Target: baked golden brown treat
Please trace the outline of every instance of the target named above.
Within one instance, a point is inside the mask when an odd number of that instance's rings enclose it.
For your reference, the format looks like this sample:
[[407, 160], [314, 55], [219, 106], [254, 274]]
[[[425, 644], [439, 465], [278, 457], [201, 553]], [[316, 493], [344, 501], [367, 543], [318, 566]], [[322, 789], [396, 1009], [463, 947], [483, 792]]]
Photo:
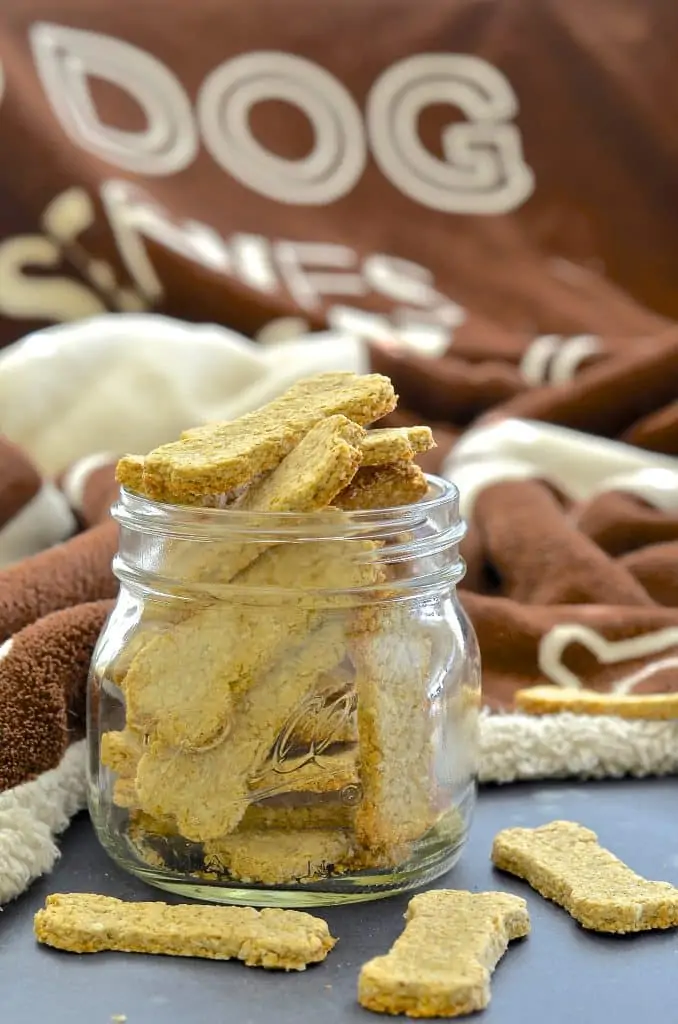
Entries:
[[131, 903], [104, 896], [79, 893], [48, 895], [45, 908], [35, 914], [34, 930], [38, 941], [56, 948], [78, 953], [93, 953], [107, 950], [224, 960], [240, 959], [248, 966], [287, 970], [303, 970], [308, 964], [323, 961], [335, 943], [325, 922], [308, 914], [290, 910], [244, 908], [223, 906], [180, 905], [172, 906], [159, 902]]
[[395, 408], [396, 396], [388, 378], [375, 374], [361, 376], [350, 373], [337, 372], [318, 375], [295, 384], [282, 396], [262, 408], [229, 423], [211, 424], [185, 431], [180, 440], [159, 447], [144, 457], [142, 477], [140, 482], [138, 456], [124, 457], [118, 464], [117, 478], [120, 483], [157, 500], [179, 503], [193, 503], [205, 496], [224, 493], [250, 482], [260, 474], [274, 469], [318, 422], [339, 414], [363, 426], [377, 420]]
[[360, 445], [362, 454], [362, 465], [366, 467], [409, 460], [436, 447], [430, 426], [409, 426], [372, 429], [367, 432]]
[[515, 706], [517, 710], [536, 715], [556, 714], [562, 712], [591, 715], [607, 715], [630, 719], [665, 720], [678, 718], [678, 693], [634, 694], [602, 693], [594, 690], [580, 689], [568, 689], [558, 686], [543, 685], [518, 690], [515, 695]]
[[435, 822], [438, 813], [432, 804], [432, 735], [430, 718], [421, 711], [426, 701], [432, 645], [431, 639], [416, 620], [410, 618], [406, 609], [397, 606], [381, 615], [375, 628], [357, 636], [352, 641], [351, 652], [356, 668], [356, 687], [358, 704], [359, 766], [363, 795], [356, 813], [356, 833], [361, 844], [368, 848], [390, 848], [421, 838]]
[[311, 633], [297, 649], [288, 651], [286, 657], [254, 684], [236, 708], [228, 736], [211, 749], [196, 753], [181, 751], [156, 741], [150, 744], [139, 763], [136, 784], [139, 806], [154, 817], [172, 816], [176, 819], [182, 836], [197, 841], [221, 837], [233, 831], [243, 818], [250, 799], [248, 780], [263, 763], [289, 715], [313, 687], [320, 672], [326, 672], [343, 659], [345, 652], [344, 630], [340, 622], [330, 620]]
[[336, 495], [333, 505], [346, 511], [385, 509], [413, 503], [424, 497], [428, 489], [426, 478], [420, 467], [408, 460], [381, 465], [369, 466], [359, 469], [349, 484]]
[[461, 891], [439, 890], [417, 895], [410, 901], [406, 915], [406, 927], [389, 952], [366, 963], [361, 969], [358, 988], [358, 999], [362, 1006], [375, 1012], [406, 1015], [417, 1018], [453, 1017], [483, 1009], [490, 1002], [490, 979], [492, 971], [512, 940], [526, 936], [531, 928], [526, 902], [517, 896], [499, 892], [472, 893]]
[[621, 933], [678, 927], [678, 889], [665, 882], [645, 880], [600, 844], [596, 833], [575, 822], [556, 821], [537, 828], [512, 828], [501, 831], [495, 838], [492, 851], [492, 861], [496, 867], [524, 879], [543, 896], [561, 905], [584, 927], [595, 931]]
[[204, 844], [206, 870], [227, 871], [233, 878], [242, 882], [269, 885], [281, 885], [292, 882], [311, 882], [327, 876], [350, 862], [355, 848], [355, 840], [349, 831], [334, 828], [327, 830], [306, 830], [295, 832], [271, 831], [251, 831], [239, 832], [219, 840], [211, 840]]

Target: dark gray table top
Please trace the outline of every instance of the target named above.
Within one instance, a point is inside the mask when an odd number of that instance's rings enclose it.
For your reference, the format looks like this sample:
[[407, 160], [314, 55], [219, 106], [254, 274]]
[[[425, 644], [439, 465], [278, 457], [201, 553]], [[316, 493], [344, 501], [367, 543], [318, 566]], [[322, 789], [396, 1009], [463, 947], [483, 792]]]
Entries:
[[[299, 974], [285, 975], [244, 968], [241, 964], [115, 954], [76, 956], [38, 947], [32, 937], [32, 917], [50, 891], [93, 891], [130, 899], [169, 898], [120, 873], [98, 847], [86, 817], [80, 818], [63, 838], [63, 858], [55, 871], [0, 914], [0, 1019], [3, 1024], [109, 1024], [115, 1015], [126, 1015], [127, 1024], [299, 1024], [349, 1024], [379, 1019], [358, 1007], [355, 997], [358, 968], [367, 959], [386, 950], [401, 928], [406, 897], [313, 912], [325, 917], [340, 942], [325, 963]], [[534, 826], [556, 818], [574, 819], [598, 830], [601, 840], [646, 877], [678, 882], [678, 779], [665, 780], [516, 786], [482, 791], [470, 841], [460, 864], [438, 885], [476, 890], [501, 888], [527, 897], [534, 927], [530, 938], [511, 947], [494, 974], [492, 1006], [478, 1019], [483, 1024], [618, 1024], [675, 1017], [675, 994], [678, 975], [678, 931], [619, 938], [584, 933], [565, 912], [545, 901], [520, 882], [493, 872], [488, 859], [493, 836], [500, 828], [516, 825]]]

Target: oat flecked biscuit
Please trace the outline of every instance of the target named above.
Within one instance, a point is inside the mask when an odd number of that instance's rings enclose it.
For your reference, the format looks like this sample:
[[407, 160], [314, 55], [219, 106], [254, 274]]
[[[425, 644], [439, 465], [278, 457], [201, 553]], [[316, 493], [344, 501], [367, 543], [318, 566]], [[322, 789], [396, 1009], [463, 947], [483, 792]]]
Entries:
[[[158, 447], [144, 459], [141, 491], [155, 500], [192, 503], [207, 495], [224, 493], [251, 481], [261, 473], [274, 469], [318, 422], [339, 413], [363, 426], [379, 419], [395, 407], [396, 399], [391, 382], [379, 374], [361, 375], [337, 372], [322, 374], [299, 382], [273, 402], [232, 422], [211, 424], [185, 431], [180, 440]], [[133, 456], [132, 463], [125, 457], [118, 463], [117, 478], [121, 484], [139, 490], [138, 465]]]
[[100, 750], [100, 756], [101, 764], [113, 771], [120, 777], [133, 779], [136, 774], [137, 765], [143, 751], [143, 736], [129, 728], [121, 730], [113, 730], [105, 732], [101, 735]]
[[453, 1017], [483, 1009], [490, 1001], [490, 980], [492, 971], [512, 940], [526, 936], [531, 929], [526, 902], [517, 896], [499, 892], [472, 893], [463, 891], [433, 890], [416, 896], [410, 901], [406, 915], [406, 927], [389, 952], [366, 963], [361, 969], [358, 988], [358, 1000], [362, 1006], [372, 1011], [420, 1018]]
[[564, 712], [592, 715], [607, 715], [629, 719], [666, 720], [678, 718], [678, 693], [673, 692], [644, 694], [629, 694], [603, 693], [586, 689], [566, 689], [562, 687], [543, 685], [518, 690], [515, 696], [515, 709], [534, 715], [544, 715]]
[[343, 830], [352, 828], [355, 815], [355, 806], [343, 802], [333, 794], [333, 799], [318, 800], [314, 798], [312, 802], [297, 800], [298, 794], [281, 794], [269, 800], [254, 803], [249, 806], [238, 829], [239, 832], [276, 830], [291, 832], [307, 830]]
[[353, 673], [348, 666], [341, 666], [335, 672], [320, 679], [317, 690], [312, 696], [307, 706], [290, 726], [290, 746], [300, 751], [324, 749], [329, 745], [353, 743], [357, 743], [356, 697], [353, 682]]
[[412, 462], [404, 461], [396, 463], [366, 467], [359, 469], [348, 486], [338, 493], [333, 502], [334, 506], [345, 511], [385, 509], [413, 503], [425, 497], [429, 486], [421, 468]]
[[[134, 657], [124, 680], [128, 725], [169, 746], [199, 750], [219, 741], [229, 728], [237, 702], [266, 668], [290, 649], [319, 622], [322, 613], [310, 592], [317, 588], [339, 591], [372, 584], [378, 580], [381, 567], [369, 559], [375, 547], [366, 541], [321, 541], [302, 545], [280, 544], [263, 554], [233, 582], [243, 588], [238, 600], [217, 601], [150, 639]], [[286, 602], [267, 606], [265, 597], [257, 601], [254, 588], [291, 588]]]
[[323, 878], [351, 862], [356, 843], [349, 831], [331, 830], [309, 830], [298, 832], [249, 831], [236, 833], [223, 839], [209, 841], [204, 844], [205, 866], [208, 871], [227, 871], [234, 878], [245, 883], [269, 885], [281, 885], [291, 882], [309, 882]]
[[240, 959], [248, 966], [287, 970], [303, 970], [309, 964], [324, 960], [335, 943], [325, 922], [308, 914], [290, 910], [266, 909], [259, 911], [243, 907], [192, 905], [169, 905], [159, 902], [131, 903], [104, 896], [80, 893], [49, 895], [44, 908], [35, 915], [34, 930], [38, 941], [56, 948], [78, 953], [93, 953], [107, 950], [224, 960]]
[[409, 460], [413, 459], [417, 455], [436, 447], [431, 428], [424, 426], [412, 426], [411, 427], [381, 428], [369, 430], [361, 443], [362, 459], [362, 466], [373, 466]]
[[249, 789], [255, 799], [284, 792], [292, 793], [299, 792], [316, 794], [340, 792], [347, 787], [357, 787], [359, 783], [356, 748], [349, 748], [332, 753], [312, 757], [307, 754], [287, 757], [283, 763], [267, 762], [257, 774], [249, 780]]
[[561, 905], [585, 928], [602, 932], [623, 933], [678, 927], [678, 889], [666, 882], [649, 881], [640, 876], [599, 843], [595, 833], [582, 825], [568, 821], [555, 821], [537, 828], [512, 828], [501, 831], [495, 838], [492, 851], [492, 861], [496, 867], [524, 879], [543, 896]]
[[438, 813], [432, 804], [433, 736], [431, 719], [421, 710], [427, 707], [432, 641], [415, 618], [409, 616], [407, 609], [398, 606], [383, 612], [375, 629], [355, 638], [351, 646], [351, 655], [355, 664], [358, 702], [359, 766], [363, 795], [356, 813], [356, 830], [360, 843], [369, 849], [395, 847], [422, 837], [435, 823]]
[[150, 744], [139, 763], [136, 785], [140, 808], [154, 817], [175, 817], [182, 836], [197, 841], [221, 837], [233, 831], [241, 821], [251, 798], [248, 781], [260, 768], [293, 710], [313, 688], [320, 673], [329, 671], [343, 659], [345, 652], [344, 623], [330, 618], [310, 634], [267, 673], [261, 676], [237, 707], [228, 736], [213, 748], [199, 753], [189, 753], [155, 742]]

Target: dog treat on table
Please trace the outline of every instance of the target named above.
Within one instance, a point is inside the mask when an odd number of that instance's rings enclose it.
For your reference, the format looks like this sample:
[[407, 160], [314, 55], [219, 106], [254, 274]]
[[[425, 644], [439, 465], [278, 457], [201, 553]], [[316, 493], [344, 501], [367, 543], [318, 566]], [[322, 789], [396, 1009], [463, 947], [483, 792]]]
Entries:
[[540, 894], [563, 907], [585, 928], [601, 932], [624, 933], [678, 927], [678, 889], [666, 882], [645, 880], [599, 843], [596, 833], [581, 825], [570, 821], [555, 821], [537, 828], [512, 828], [501, 831], [495, 838], [492, 851], [492, 861], [496, 867], [524, 879]]
[[381, 465], [369, 466], [359, 469], [351, 481], [334, 499], [333, 505], [346, 511], [356, 510], [388, 508], [412, 503], [421, 499], [426, 495], [428, 487], [425, 476], [420, 467], [408, 460]]
[[607, 715], [630, 719], [665, 720], [678, 718], [678, 693], [636, 694], [603, 693], [586, 689], [567, 689], [557, 686], [543, 685], [518, 690], [515, 695], [515, 706], [517, 710], [536, 715], [545, 715], [563, 712], [592, 715]]
[[365, 1009], [393, 1015], [402, 1014], [418, 1018], [453, 1017], [481, 1010], [489, 1004], [491, 973], [511, 941], [526, 936], [531, 928], [526, 902], [519, 897], [501, 892], [472, 893], [463, 891], [438, 890], [417, 895], [410, 901], [405, 917], [408, 924], [389, 952], [366, 963], [361, 969], [358, 987], [358, 1000]]
[[158, 500], [189, 503], [208, 495], [224, 493], [249, 482], [261, 473], [274, 469], [318, 422], [338, 413], [362, 426], [379, 419], [395, 408], [396, 398], [390, 380], [378, 374], [360, 376], [350, 373], [337, 372], [319, 375], [297, 383], [275, 401], [230, 423], [212, 424], [185, 431], [180, 440], [159, 447], [145, 457], [140, 487], [138, 457], [119, 460], [117, 477], [120, 483]]
[[325, 922], [309, 914], [291, 910], [266, 909], [259, 911], [249, 908], [223, 906], [169, 905], [159, 902], [131, 903], [105, 896], [79, 893], [50, 895], [47, 899], [46, 906], [35, 915], [34, 930], [38, 942], [78, 954], [115, 951], [226, 960], [239, 959], [248, 966], [284, 970], [303, 970], [309, 964], [323, 961], [335, 943]]

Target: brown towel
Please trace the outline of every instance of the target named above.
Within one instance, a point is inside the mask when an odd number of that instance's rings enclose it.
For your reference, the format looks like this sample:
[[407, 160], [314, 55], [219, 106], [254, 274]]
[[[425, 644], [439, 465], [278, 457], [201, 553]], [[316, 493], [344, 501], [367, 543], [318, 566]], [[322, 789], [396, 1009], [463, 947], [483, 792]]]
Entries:
[[100, 601], [70, 607], [46, 616], [19, 631], [0, 654], [0, 791], [11, 788], [56, 766], [71, 742], [84, 735], [86, 685], [90, 660], [95, 643], [113, 602]]
[[0, 643], [41, 617], [58, 610], [82, 603], [113, 597], [117, 592], [117, 584], [111, 572], [111, 560], [117, 549], [117, 525], [111, 521], [105, 522], [64, 543], [23, 561], [0, 572]]

